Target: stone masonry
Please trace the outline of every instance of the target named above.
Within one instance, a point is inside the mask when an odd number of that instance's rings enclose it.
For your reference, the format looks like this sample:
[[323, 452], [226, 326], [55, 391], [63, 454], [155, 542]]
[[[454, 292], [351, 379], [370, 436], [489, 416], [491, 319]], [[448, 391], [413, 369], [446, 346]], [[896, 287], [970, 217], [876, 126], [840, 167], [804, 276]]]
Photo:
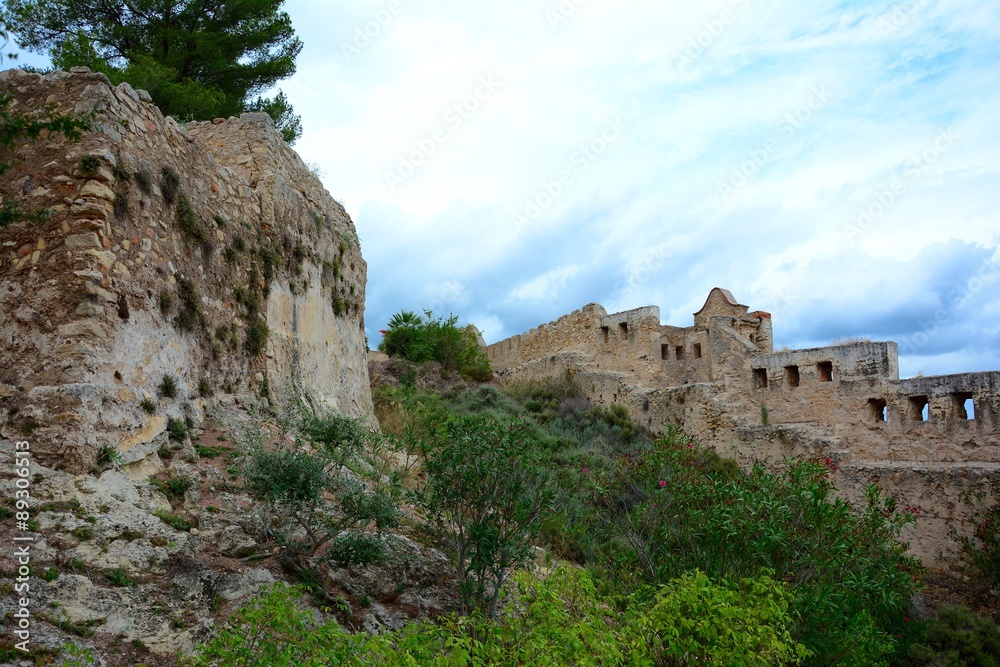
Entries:
[[652, 306], [610, 315], [594, 303], [550, 323], [487, 347], [491, 363], [500, 376], [510, 382], [534, 381], [570, 373], [589, 399], [601, 405], [616, 403], [626, 406], [635, 420], [656, 432], [675, 422], [707, 445], [748, 465], [756, 459], [774, 464], [791, 455], [832, 462], [834, 481], [849, 501], [862, 502], [868, 484], [876, 483], [901, 506], [920, 507], [920, 518], [907, 534], [913, 553], [930, 565], [954, 547], [953, 529], [964, 530], [964, 521], [982, 506], [971, 502], [977, 492], [1000, 491], [1000, 371], [899, 379], [896, 344], [892, 342], [856, 342], [811, 349], [774, 352], [770, 314], [741, 306], [728, 290], [714, 288], [690, 328], [660, 325], [658, 308]]
[[[129, 473], [139, 477], [161, 468], [154, 441], [164, 430], [169, 418], [198, 417], [211, 401], [258, 400], [297, 385], [342, 414], [372, 418], [363, 321], [366, 271], [353, 222], [262, 114], [181, 125], [161, 114], [144, 91], [110, 84], [105, 76], [79, 68], [43, 76], [14, 69], [0, 72], [0, 94], [10, 95], [12, 110], [39, 115], [47, 108], [88, 117], [92, 128], [76, 143], [55, 135], [22, 145], [2, 158], [14, 164], [0, 185], [0, 194], [28, 210], [48, 210], [51, 216], [42, 224], [18, 222], [0, 230], [0, 438], [28, 439], [39, 462], [76, 471], [87, 469], [102, 446], [119, 450]], [[176, 379], [177, 395], [170, 398], [160, 388], [165, 374]]]

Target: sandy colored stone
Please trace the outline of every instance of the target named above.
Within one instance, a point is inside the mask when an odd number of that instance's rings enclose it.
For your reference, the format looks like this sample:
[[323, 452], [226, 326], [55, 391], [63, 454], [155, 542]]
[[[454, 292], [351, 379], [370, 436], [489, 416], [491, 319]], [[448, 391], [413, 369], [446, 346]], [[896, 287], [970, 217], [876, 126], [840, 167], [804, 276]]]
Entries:
[[93, 232], [84, 232], [86, 233], [75, 234], [67, 237], [64, 242], [66, 249], [76, 251], [90, 249], [101, 249], [103, 246], [97, 234]]

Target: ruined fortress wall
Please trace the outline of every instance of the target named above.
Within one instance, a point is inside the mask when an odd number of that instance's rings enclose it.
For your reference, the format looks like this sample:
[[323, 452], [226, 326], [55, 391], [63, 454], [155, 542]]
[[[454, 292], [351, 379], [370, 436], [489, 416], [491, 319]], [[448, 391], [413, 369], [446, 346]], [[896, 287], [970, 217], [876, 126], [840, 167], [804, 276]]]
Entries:
[[[42, 224], [16, 223], [0, 230], [0, 437], [31, 437], [33, 451], [43, 463], [85, 470], [100, 445], [118, 446], [130, 470], [146, 473], [160, 465], [152, 442], [164, 430], [168, 417], [196, 415], [213, 400], [254, 399], [297, 382], [336, 409], [354, 416], [371, 416], [362, 318], [366, 272], [352, 221], [261, 114], [182, 126], [162, 115], [144, 92], [109, 84], [105, 76], [81, 70], [40, 75], [11, 70], [0, 73], [0, 92], [11, 93], [14, 110], [38, 114], [47, 104], [65, 113], [90, 114], [92, 129], [77, 143], [55, 136], [18, 147], [0, 191], [26, 209], [49, 209], [53, 215]], [[177, 378], [177, 398], [157, 395], [164, 374]], [[261, 337], [263, 323], [268, 333], [261, 354], [252, 354], [248, 339]], [[141, 407], [143, 400], [156, 404], [152, 415]]]
[[[775, 466], [790, 456], [831, 462], [831, 478], [845, 499], [862, 506], [869, 483], [873, 483], [901, 506], [919, 506], [921, 519], [902, 536], [911, 542], [911, 551], [929, 565], [954, 547], [954, 529], [967, 532], [969, 519], [982, 512], [984, 506], [966, 503], [971, 492], [1000, 488], [1000, 371], [899, 380], [896, 344], [863, 342], [820, 348], [769, 353], [771, 336], [770, 317], [765, 313], [740, 314], [737, 306], [714, 290], [700, 316], [703, 326], [684, 328], [652, 325], [652, 310], [634, 321], [615, 313], [602, 318], [609, 340], [601, 341], [602, 331], [573, 332], [573, 349], [532, 358], [528, 354], [497, 370], [503, 378], [540, 382], [569, 372], [586, 398], [605, 407], [615, 402], [625, 406], [636, 422], [659, 434], [675, 423], [705, 445], [748, 466], [759, 460]], [[559, 350], [560, 340], [549, 340], [546, 350]], [[614, 333], [621, 322], [628, 325], [616, 339]]]
[[492, 368], [499, 369], [520, 365], [529, 361], [575, 348], [592, 346], [598, 337], [601, 317], [606, 316], [606, 311], [598, 304], [589, 304], [581, 309], [564, 316], [555, 321], [541, 325], [525, 333], [497, 342], [487, 347], [487, 352]]

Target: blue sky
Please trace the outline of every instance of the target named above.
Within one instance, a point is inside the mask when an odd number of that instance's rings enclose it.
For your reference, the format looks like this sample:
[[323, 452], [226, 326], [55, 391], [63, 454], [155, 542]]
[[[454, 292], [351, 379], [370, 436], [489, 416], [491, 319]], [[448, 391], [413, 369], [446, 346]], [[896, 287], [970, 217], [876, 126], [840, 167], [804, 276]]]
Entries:
[[319, 170], [330, 194], [343, 201], [357, 224], [369, 270], [367, 328], [373, 347], [392, 312], [428, 308], [476, 323], [490, 342], [531, 328], [594, 301], [612, 311], [657, 304], [665, 323], [688, 326], [712, 286], [728, 287], [742, 303], [773, 313], [776, 343], [795, 349], [855, 336], [900, 342], [902, 375], [1000, 369], [1000, 56], [1000, 5], [994, 1], [812, 2], [729, 0], [696, 3], [592, 0], [510, 0], [500, 3], [394, 0], [329, 2], [290, 0], [285, 5], [304, 44], [295, 76], [282, 83], [306, 130], [295, 149]]

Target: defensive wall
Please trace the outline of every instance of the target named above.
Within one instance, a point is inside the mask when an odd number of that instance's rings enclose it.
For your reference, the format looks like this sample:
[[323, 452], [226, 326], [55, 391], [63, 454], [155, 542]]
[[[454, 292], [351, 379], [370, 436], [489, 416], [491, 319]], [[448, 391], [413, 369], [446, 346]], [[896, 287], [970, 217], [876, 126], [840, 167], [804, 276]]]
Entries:
[[774, 464], [791, 455], [832, 461], [835, 483], [849, 500], [860, 502], [869, 483], [875, 483], [900, 504], [921, 507], [921, 519], [906, 532], [913, 552], [929, 564], [954, 547], [953, 529], [962, 530], [965, 519], [980, 508], [970, 501], [978, 491], [1000, 490], [1000, 371], [899, 379], [896, 343], [859, 341], [810, 349], [774, 351], [770, 314], [740, 305], [729, 291], [715, 287], [689, 328], [659, 324], [659, 308], [651, 306], [609, 315], [601, 305], [592, 304], [552, 322], [487, 347], [493, 369], [506, 381], [534, 381], [570, 373], [590, 401], [606, 406], [616, 402], [627, 407], [635, 420], [657, 433], [676, 423], [708, 445], [746, 465], [758, 459]]

